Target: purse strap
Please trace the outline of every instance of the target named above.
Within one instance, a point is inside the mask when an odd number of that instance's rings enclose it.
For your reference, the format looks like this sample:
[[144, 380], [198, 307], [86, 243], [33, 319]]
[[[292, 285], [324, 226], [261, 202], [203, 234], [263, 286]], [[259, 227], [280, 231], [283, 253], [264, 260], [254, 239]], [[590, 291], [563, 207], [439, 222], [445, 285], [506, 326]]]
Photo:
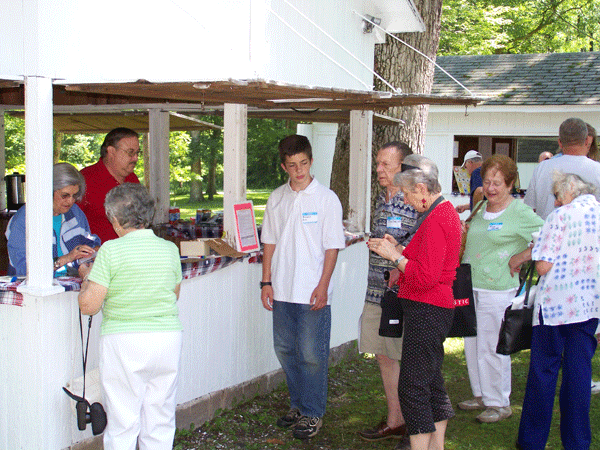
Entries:
[[399, 243], [403, 243], [404, 246], [408, 245], [406, 241], [411, 239], [417, 231], [420, 226], [428, 216], [433, 209], [439, 204], [445, 200], [444, 196], [440, 196], [434, 201], [427, 211], [424, 212], [419, 215], [414, 225], [399, 238], [397, 239]]
[[527, 270], [526, 275], [520, 284], [516, 295], [519, 295], [525, 284], [526, 288], [524, 302], [524, 308], [528, 307], [530, 290], [532, 285], [535, 266], [535, 262], [532, 260]]
[[483, 205], [485, 201], [486, 200], [481, 200], [481, 201], [477, 203], [476, 207], [474, 209], [465, 221], [467, 223], [468, 223], [472, 220], [475, 215]]
[[[462, 261], [463, 255], [464, 255], [468, 230], [461, 234], [461, 240], [459, 254], [459, 261]], [[481, 200], [476, 206], [468, 217], [465, 221], [465, 223], [469, 223], [483, 205], [485, 201]]]

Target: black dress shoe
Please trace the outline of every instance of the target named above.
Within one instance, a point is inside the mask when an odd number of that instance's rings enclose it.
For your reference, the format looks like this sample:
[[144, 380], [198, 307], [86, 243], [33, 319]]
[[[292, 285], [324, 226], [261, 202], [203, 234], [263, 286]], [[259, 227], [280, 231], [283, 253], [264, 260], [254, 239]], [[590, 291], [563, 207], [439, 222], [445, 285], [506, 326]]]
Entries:
[[406, 432], [406, 426], [407, 425], [403, 424], [395, 428], [391, 428], [388, 426], [386, 421], [383, 421], [374, 428], [369, 429], [361, 431], [358, 433], [361, 438], [367, 441], [379, 441], [392, 438], [393, 439], [401, 439]]

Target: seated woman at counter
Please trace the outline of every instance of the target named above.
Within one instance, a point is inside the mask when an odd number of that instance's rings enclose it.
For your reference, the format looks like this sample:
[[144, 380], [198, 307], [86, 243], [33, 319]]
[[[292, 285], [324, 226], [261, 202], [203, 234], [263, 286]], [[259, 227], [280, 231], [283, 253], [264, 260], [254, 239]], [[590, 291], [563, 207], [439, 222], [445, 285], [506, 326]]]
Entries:
[[135, 449], [138, 442], [140, 449], [172, 450], [175, 429], [176, 390], [182, 342], [182, 326], [179, 319], [177, 303], [182, 275], [179, 251], [175, 244], [157, 237], [149, 227], [154, 214], [154, 202], [145, 187], [139, 184], [125, 183], [111, 189], [104, 200], [106, 215], [119, 237], [102, 245], [92, 266], [80, 265], [79, 272], [83, 280], [78, 299], [82, 314], [95, 315], [102, 307], [103, 317], [101, 329], [100, 358], [99, 367], [108, 424], [103, 436], [104, 450]]
[[[101, 242], [98, 236], [91, 234], [89, 225], [86, 216], [75, 203], [82, 198], [86, 187], [84, 178], [75, 167], [68, 163], [57, 163], [53, 167], [53, 253], [55, 276], [67, 275], [67, 269], [72, 268], [76, 275], [79, 259], [92, 256]], [[11, 219], [7, 227], [6, 235], [9, 259], [8, 275], [26, 276], [26, 231], [25, 227], [26, 205], [23, 205]]]

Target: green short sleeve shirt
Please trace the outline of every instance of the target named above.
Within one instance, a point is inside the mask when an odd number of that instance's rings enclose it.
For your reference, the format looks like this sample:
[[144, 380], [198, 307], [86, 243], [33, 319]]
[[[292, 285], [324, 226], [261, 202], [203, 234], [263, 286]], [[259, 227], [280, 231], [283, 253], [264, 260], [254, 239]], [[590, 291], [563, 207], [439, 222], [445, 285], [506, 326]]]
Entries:
[[500, 216], [490, 220], [483, 219], [483, 213], [487, 207], [486, 203], [474, 216], [468, 230], [465, 251], [462, 262], [471, 264], [473, 287], [478, 289], [493, 290], [508, 290], [519, 286], [519, 277], [510, 275], [509, 259], [515, 254], [525, 250], [532, 239], [532, 233], [539, 231], [544, 221], [528, 206], [521, 201], [514, 199]]
[[103, 320], [101, 330], [102, 335], [127, 332], [175, 331], [182, 329], [178, 314], [177, 299], [173, 289], [182, 281], [181, 266], [179, 252], [175, 244], [157, 237], [152, 230], [136, 230], [120, 238], [104, 243], [100, 249], [89, 276], [89, 280], [106, 287], [108, 291], [103, 306]]

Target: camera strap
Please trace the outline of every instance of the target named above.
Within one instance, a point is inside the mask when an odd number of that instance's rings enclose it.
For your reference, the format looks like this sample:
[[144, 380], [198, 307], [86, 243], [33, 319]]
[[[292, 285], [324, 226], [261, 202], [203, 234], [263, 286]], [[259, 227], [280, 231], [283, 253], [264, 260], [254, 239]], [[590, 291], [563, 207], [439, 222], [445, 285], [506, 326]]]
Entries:
[[83, 334], [82, 315], [80, 310], [79, 314], [79, 318], [80, 332], [82, 344], [82, 355], [83, 377], [83, 390], [82, 397], [85, 398], [85, 394], [86, 382], [85, 384], [86, 376], [86, 371], [88, 351], [90, 335], [93, 316], [89, 316], [88, 322], [87, 339], [86, 337], [85, 352], [83, 346]]
[[89, 316], [88, 325], [87, 336], [84, 350], [83, 324], [81, 311], [79, 311], [79, 316], [80, 334], [82, 345], [82, 355], [83, 377], [83, 390], [81, 398], [71, 392], [64, 386], [63, 389], [73, 400], [78, 401], [84, 401], [89, 404], [85, 398], [85, 387], [86, 371], [88, 351], [90, 335], [92, 323], [93, 316]]

